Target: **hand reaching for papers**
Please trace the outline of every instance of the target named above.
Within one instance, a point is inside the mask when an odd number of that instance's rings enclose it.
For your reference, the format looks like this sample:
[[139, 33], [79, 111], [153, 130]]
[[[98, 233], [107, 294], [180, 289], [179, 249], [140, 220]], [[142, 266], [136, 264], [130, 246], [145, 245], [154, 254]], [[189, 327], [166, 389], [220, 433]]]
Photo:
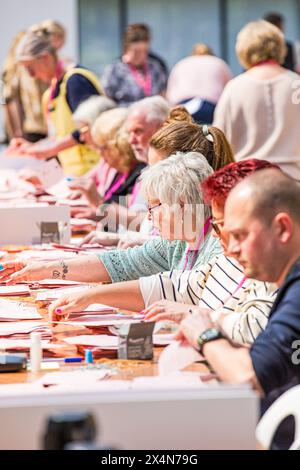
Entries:
[[49, 313], [50, 321], [55, 322], [67, 320], [71, 313], [82, 312], [86, 308], [94, 302], [92, 298], [94, 289], [90, 289], [89, 292], [85, 290], [77, 294], [63, 296], [58, 299], [49, 306]]
[[25, 268], [26, 264], [27, 263], [15, 261], [10, 261], [2, 263], [2, 269], [0, 272], [0, 281], [2, 282], [6, 282], [6, 281], [11, 279], [11, 276], [15, 274], [13, 273], [19, 272]]
[[172, 321], [176, 323], [180, 323], [186, 316], [190, 314], [189, 311], [192, 307], [190, 305], [166, 300], [161, 300], [154, 303], [148, 307], [144, 311], [146, 321], [152, 321], [156, 322], [161, 321], [168, 320]]
[[3, 269], [0, 273], [0, 281], [5, 282], [9, 285], [24, 281], [32, 281], [41, 280], [49, 277], [49, 268], [47, 269], [44, 263], [30, 263], [15, 261], [7, 261], [9, 262], [2, 263]]
[[82, 219], [98, 220], [97, 219], [96, 213], [95, 209], [86, 208], [72, 207], [71, 210], [71, 217]]
[[118, 244], [119, 238], [119, 234], [115, 233], [100, 231], [92, 231], [84, 238], [80, 244], [80, 246], [87, 244], [97, 244], [105, 246], [115, 246]]
[[71, 190], [78, 190], [85, 196], [89, 203], [92, 207], [96, 208], [102, 203], [102, 199], [99, 193], [98, 192], [97, 187], [93, 180], [89, 178], [79, 178], [69, 183], [69, 186]]
[[187, 316], [181, 323], [178, 332], [174, 335], [174, 340], [178, 340], [180, 341], [187, 342], [191, 345], [198, 350], [198, 339], [201, 334], [208, 329], [215, 326], [210, 317], [209, 313], [210, 311], [206, 309], [193, 309], [193, 313]]

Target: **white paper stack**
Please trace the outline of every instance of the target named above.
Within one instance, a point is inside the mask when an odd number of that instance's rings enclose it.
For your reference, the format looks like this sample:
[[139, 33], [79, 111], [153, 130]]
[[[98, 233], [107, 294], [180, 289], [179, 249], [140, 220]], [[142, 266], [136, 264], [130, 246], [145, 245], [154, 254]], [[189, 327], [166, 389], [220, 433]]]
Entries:
[[68, 337], [64, 338], [64, 342], [69, 343], [67, 344], [78, 346], [86, 346], [97, 347], [97, 348], [114, 350], [118, 349], [118, 336], [102, 335], [79, 335], [81, 336]]
[[37, 332], [41, 333], [42, 340], [48, 340], [52, 338], [52, 333], [47, 323], [46, 322], [28, 321], [27, 322], [23, 321], [24, 322], [18, 321], [20, 322], [11, 322], [2, 324], [0, 330], [0, 337], [4, 337], [14, 339], [30, 339], [30, 332]]
[[30, 290], [28, 286], [29, 285], [13, 285], [11, 286], [0, 286], [0, 296], [6, 296], [4, 297], [15, 296], [29, 296], [30, 294]]
[[[0, 350], [1, 350], [11, 351], [9, 350], [27, 352], [30, 350], [31, 344], [31, 340], [29, 339], [14, 339], [0, 338]], [[47, 340], [43, 340], [42, 342], [41, 340], [41, 346], [43, 350], [55, 349], [59, 349], [63, 347], [63, 345], [61, 344], [51, 343], [51, 342]]]
[[68, 295], [76, 294], [86, 289], [89, 289], [94, 286], [88, 285], [82, 285], [79, 287], [77, 286], [65, 288], [51, 289], [40, 292], [37, 294], [36, 299], [38, 301], [52, 301], [57, 299], [63, 296]]
[[[28, 320], [35, 320], [43, 318], [38, 312], [35, 306], [31, 306], [27, 304], [20, 302], [10, 300], [0, 299], [0, 321], [5, 321]], [[0, 333], [0, 337], [2, 330], [2, 326], [1, 324]]]

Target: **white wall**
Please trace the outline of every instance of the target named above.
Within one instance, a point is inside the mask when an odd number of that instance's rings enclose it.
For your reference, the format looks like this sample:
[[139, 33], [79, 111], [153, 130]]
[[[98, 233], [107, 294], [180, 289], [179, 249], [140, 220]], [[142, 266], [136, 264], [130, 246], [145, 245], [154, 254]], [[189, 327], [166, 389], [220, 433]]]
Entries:
[[[1, 7], [0, 18], [0, 29], [1, 33], [0, 50], [0, 65], [4, 61], [12, 40], [16, 33], [27, 28], [31, 25], [39, 22], [45, 19], [53, 19], [62, 23], [67, 28], [67, 42], [61, 54], [78, 60], [78, 33], [77, 29], [78, 21], [77, 0], [0, 0]], [[0, 136], [3, 137], [3, 123], [2, 110], [0, 107]]]

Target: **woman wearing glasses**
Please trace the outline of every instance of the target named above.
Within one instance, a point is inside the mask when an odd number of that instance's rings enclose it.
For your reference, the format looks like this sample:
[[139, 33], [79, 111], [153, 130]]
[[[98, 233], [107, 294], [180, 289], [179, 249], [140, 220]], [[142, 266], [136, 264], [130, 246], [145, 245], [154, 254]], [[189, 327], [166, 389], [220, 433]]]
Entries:
[[[16, 282], [26, 279], [32, 279], [36, 280], [52, 277], [53, 272], [61, 272], [65, 279], [75, 279], [88, 282], [117, 282], [123, 280], [130, 280], [172, 269], [191, 269], [207, 262], [217, 254], [221, 252], [221, 248], [217, 240], [210, 236], [211, 229], [209, 224], [210, 210], [206, 206], [204, 211], [200, 183], [213, 172], [205, 157], [200, 154], [194, 152], [186, 154], [178, 154], [156, 164], [143, 173], [142, 186], [147, 185], [146, 195], [149, 203], [149, 210], [154, 226], [160, 231], [160, 237], [150, 240], [142, 246], [125, 250], [115, 250], [105, 251], [100, 255], [88, 255], [81, 259], [63, 260], [64, 270], [60, 262], [26, 264], [17, 262], [4, 263], [1, 278]], [[103, 257], [104, 253], [111, 256]]]

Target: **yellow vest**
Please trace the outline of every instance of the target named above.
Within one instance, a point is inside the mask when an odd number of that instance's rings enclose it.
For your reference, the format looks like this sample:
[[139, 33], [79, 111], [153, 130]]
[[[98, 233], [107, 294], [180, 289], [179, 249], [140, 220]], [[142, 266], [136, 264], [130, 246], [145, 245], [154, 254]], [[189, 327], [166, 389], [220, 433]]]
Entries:
[[[69, 106], [66, 98], [67, 84], [68, 79], [74, 74], [79, 74], [87, 78], [99, 92], [101, 94], [103, 93], [99, 82], [95, 74], [88, 70], [81, 68], [73, 68], [65, 73], [65, 74], [60, 85], [59, 95], [52, 100], [50, 118], [54, 128], [56, 137], [64, 137], [71, 134], [76, 128], [72, 118], [72, 112]], [[59, 159], [66, 174], [74, 176], [80, 176], [86, 173], [98, 163], [100, 157], [98, 153], [86, 145], [78, 144], [69, 149], [63, 151], [58, 154]], [[47, 90], [43, 97], [44, 104], [49, 103], [50, 94], [50, 90]]]

